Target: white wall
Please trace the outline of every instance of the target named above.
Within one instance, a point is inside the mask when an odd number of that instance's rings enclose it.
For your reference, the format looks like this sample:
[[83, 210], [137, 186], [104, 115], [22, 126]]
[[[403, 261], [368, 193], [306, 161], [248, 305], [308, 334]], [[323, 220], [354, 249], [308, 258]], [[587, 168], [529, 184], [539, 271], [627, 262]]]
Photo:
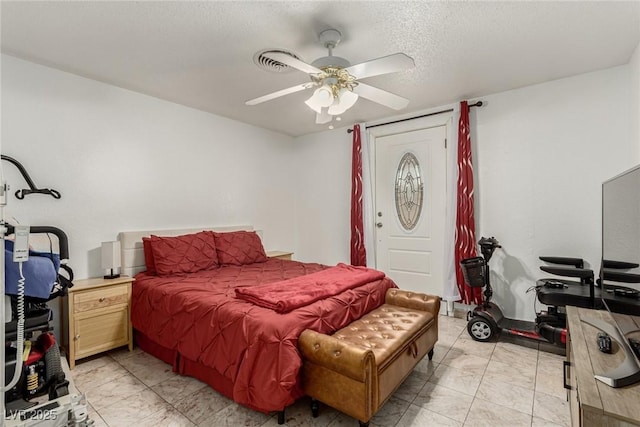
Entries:
[[[533, 294], [525, 292], [540, 277], [538, 256], [546, 254], [584, 257], [594, 268], [599, 268], [601, 182], [639, 162], [640, 145], [631, 138], [633, 122], [630, 111], [630, 66], [624, 66], [483, 97], [485, 107], [471, 109], [472, 138], [475, 147], [477, 236], [495, 236], [505, 247], [492, 258], [497, 302], [504, 307], [505, 314], [521, 319], [534, 318]], [[301, 167], [298, 208], [299, 241], [296, 249], [301, 258], [325, 262], [349, 261], [350, 136], [342, 128], [296, 139], [296, 158]], [[302, 174], [302, 165], [310, 171]]]
[[476, 152], [478, 235], [493, 235], [501, 242], [503, 249], [496, 252], [492, 261], [495, 298], [507, 316], [532, 319], [535, 293], [525, 293], [538, 277], [549, 276], [538, 269], [540, 255], [572, 256], [584, 258], [593, 269], [599, 269], [601, 250], [601, 185], [603, 181], [637, 164], [640, 159], [640, 145], [631, 138], [633, 119], [630, 112], [630, 67], [624, 66], [559, 80], [485, 97], [486, 106], [476, 111], [474, 123]]
[[7, 220], [13, 216], [22, 223], [37, 225], [52, 225], [63, 229], [69, 236], [71, 265], [78, 278], [102, 275], [99, 248], [101, 241], [115, 240], [119, 231], [156, 228], [196, 227], [206, 225], [252, 224], [262, 230], [267, 249], [295, 250], [294, 205], [291, 147], [293, 141], [290, 137], [154, 98], [3, 55], [2, 62], [2, 153], [14, 157], [24, 164], [37, 186], [56, 189], [63, 195], [59, 201], [45, 195], [31, 195], [20, 201], [13, 196], [14, 191], [27, 186], [14, 167], [3, 161], [4, 176], [12, 188], [5, 214]]
[[296, 227], [298, 231], [296, 247], [296, 258], [303, 261], [324, 263], [334, 266], [337, 262], [350, 262], [350, 230], [351, 164], [352, 136], [346, 132], [347, 128], [341, 128], [297, 138], [294, 147], [297, 167], [296, 178]]

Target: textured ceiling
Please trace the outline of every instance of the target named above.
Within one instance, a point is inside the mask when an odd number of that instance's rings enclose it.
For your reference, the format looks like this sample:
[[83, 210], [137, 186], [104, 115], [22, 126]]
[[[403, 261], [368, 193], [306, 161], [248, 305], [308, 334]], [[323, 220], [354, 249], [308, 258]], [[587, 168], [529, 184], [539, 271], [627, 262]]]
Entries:
[[343, 117], [343, 122], [370, 121], [586, 72], [626, 64], [640, 40], [640, 1], [579, 2], [396, 2], [392, 1], [340, 2], [311, 1], [151, 2], [23, 2], [1, 1], [1, 30], [2, 52], [59, 69], [230, 118], [295, 136], [327, 129], [326, 125], [315, 125], [315, 114], [303, 102], [310, 94], [307, 90], [256, 106], [244, 106], [246, 100], [308, 81], [306, 74], [296, 71], [280, 74], [260, 70], [253, 62], [255, 52], [269, 47], [290, 50], [309, 63], [327, 52], [317, 41], [319, 31], [332, 27], [343, 32], [343, 40], [333, 53], [355, 63], [401, 51], [414, 58], [416, 69], [367, 79], [367, 83], [410, 99], [410, 105], [399, 113], [361, 98]]

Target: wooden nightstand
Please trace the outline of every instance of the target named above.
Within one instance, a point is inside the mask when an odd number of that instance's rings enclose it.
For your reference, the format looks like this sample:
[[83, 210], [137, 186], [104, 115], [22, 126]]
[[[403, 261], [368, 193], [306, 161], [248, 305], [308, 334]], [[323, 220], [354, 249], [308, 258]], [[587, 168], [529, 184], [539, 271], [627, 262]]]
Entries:
[[74, 368], [76, 360], [128, 344], [129, 352], [133, 347], [130, 311], [131, 286], [134, 279], [126, 276], [113, 279], [94, 278], [75, 281], [73, 287], [69, 289], [67, 297], [63, 298], [63, 305], [66, 313], [67, 327], [63, 328], [68, 355], [70, 369]]
[[272, 258], [274, 258], [286, 260], [291, 260], [292, 258], [293, 252], [281, 251], [267, 251], [266, 253], [267, 257]]

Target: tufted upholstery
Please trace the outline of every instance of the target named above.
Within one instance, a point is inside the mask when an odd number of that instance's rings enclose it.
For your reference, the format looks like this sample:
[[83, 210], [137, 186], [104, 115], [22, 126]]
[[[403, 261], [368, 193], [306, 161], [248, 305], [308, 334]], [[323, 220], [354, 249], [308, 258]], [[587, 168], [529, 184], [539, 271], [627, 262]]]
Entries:
[[388, 304], [384, 304], [373, 312], [352, 323], [347, 327], [336, 332], [332, 337], [355, 346], [372, 351], [379, 367], [391, 361], [391, 356], [397, 352], [426, 325], [428, 328], [435, 320], [433, 314]]
[[430, 359], [438, 337], [437, 317], [440, 306], [439, 297], [395, 289], [388, 289], [384, 304], [330, 336], [306, 329], [299, 338], [299, 347], [303, 356], [303, 387], [306, 394], [366, 423], [367, 423], [410, 373], [418, 362], [428, 353]]
[[250, 231], [233, 231], [235, 232], [214, 233], [218, 259], [221, 265], [243, 265], [267, 261], [267, 257], [260, 238], [257, 233]]
[[167, 275], [198, 272], [199, 271], [218, 267], [218, 259], [213, 232], [209, 231], [203, 231], [197, 233], [171, 237], [163, 237], [152, 235], [150, 238], [150, 244], [153, 256], [156, 271], [158, 275]]

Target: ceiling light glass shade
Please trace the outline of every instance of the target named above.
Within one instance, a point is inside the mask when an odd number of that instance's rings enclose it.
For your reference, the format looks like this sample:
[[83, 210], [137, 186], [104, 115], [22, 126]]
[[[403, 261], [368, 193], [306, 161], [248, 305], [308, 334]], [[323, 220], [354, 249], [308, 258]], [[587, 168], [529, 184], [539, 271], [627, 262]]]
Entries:
[[320, 114], [322, 108], [330, 107], [334, 101], [333, 95], [330, 87], [326, 86], [321, 86], [320, 88], [316, 89], [311, 97], [305, 102], [310, 108]]
[[326, 108], [324, 108], [321, 112], [316, 115], [316, 124], [325, 124], [331, 122], [333, 117], [329, 114], [328, 113]]
[[328, 112], [331, 115], [338, 115], [342, 114], [354, 105], [358, 98], [358, 95], [349, 90], [343, 87], [339, 92], [338, 96], [333, 104], [329, 107]]

